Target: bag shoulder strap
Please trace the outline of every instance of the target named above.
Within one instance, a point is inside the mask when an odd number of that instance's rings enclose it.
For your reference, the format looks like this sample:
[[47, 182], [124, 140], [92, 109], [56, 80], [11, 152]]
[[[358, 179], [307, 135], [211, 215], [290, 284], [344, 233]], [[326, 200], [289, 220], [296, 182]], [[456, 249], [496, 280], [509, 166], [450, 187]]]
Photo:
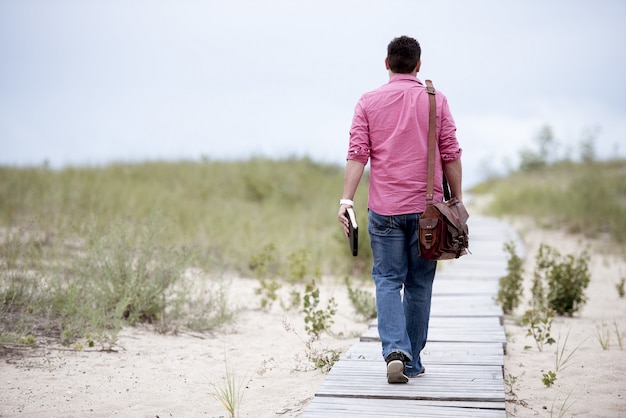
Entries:
[[428, 141], [427, 180], [426, 201], [431, 203], [434, 199], [434, 181], [435, 159], [436, 133], [436, 110], [435, 95], [436, 93], [433, 84], [431, 80], [425, 80], [426, 84], [426, 90], [429, 96], [429, 118]]

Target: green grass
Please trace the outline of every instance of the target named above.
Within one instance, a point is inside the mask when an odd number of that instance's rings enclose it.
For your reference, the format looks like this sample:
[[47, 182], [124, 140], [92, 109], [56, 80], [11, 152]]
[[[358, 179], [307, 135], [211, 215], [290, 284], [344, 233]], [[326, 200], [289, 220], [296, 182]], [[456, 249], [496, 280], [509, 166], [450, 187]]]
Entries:
[[[165, 331], [186, 327], [208, 329], [232, 320], [234, 313], [226, 298], [225, 282], [215, 278], [230, 270], [252, 278], [256, 256], [269, 246], [276, 249], [275, 272], [287, 275], [298, 263], [308, 270], [337, 276], [364, 275], [370, 264], [366, 227], [360, 235], [362, 251], [357, 259], [350, 256], [348, 244], [336, 219], [337, 208], [343, 185], [343, 169], [337, 166], [318, 164], [306, 159], [269, 160], [252, 159], [240, 162], [158, 162], [64, 169], [0, 167], [0, 336], [3, 341], [18, 341], [29, 335], [47, 335], [68, 344], [90, 335], [105, 348], [114, 344], [117, 332], [125, 325], [148, 321]], [[367, 183], [365, 179], [355, 200], [360, 224], [367, 225], [366, 197]], [[201, 278], [189, 278], [189, 271], [198, 272]]]
[[[40, 168], [23, 169], [0, 167], [0, 226], [18, 226], [36, 222], [38, 230], [50, 235], [79, 236], [86, 221], [93, 217], [100, 228], [105, 228], [118, 218], [128, 219], [132, 223], [158, 212], [172, 224], [165, 239], [175, 244], [192, 245], [203, 254], [206, 267], [233, 268], [245, 273], [250, 257], [266, 245], [273, 243], [283, 257], [304, 248], [309, 252], [312, 262], [326, 272], [352, 268], [354, 263], [345, 257], [346, 242], [335, 219], [343, 184], [343, 170], [339, 167], [314, 163], [307, 159], [292, 159], [281, 161], [254, 159], [243, 162], [192, 162], [166, 163], [160, 162], [131, 165], [118, 164], [102, 168], [73, 168], [57, 171]], [[363, 184], [357, 197], [359, 216], [362, 225], [366, 225], [366, 184]], [[361, 245], [367, 246], [366, 236]]]
[[623, 248], [626, 244], [626, 160], [615, 160], [606, 162], [591, 162], [587, 163], [561, 162], [532, 171], [524, 172], [515, 172], [506, 177], [489, 180], [474, 187], [471, 191], [476, 194], [489, 193], [495, 198], [486, 212], [494, 216], [510, 215], [531, 216], [543, 226], [567, 229], [571, 232], [580, 233], [590, 237], [608, 236], [615, 243]]

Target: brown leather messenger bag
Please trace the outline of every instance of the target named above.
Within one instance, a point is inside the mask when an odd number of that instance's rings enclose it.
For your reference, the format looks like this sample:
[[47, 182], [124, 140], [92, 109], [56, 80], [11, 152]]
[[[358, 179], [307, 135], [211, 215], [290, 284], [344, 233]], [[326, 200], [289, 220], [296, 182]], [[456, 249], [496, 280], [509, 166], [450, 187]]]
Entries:
[[468, 253], [469, 233], [467, 222], [469, 215], [463, 204], [454, 197], [444, 202], [434, 203], [434, 179], [436, 136], [436, 115], [435, 90], [431, 80], [426, 80], [426, 89], [429, 96], [429, 115], [427, 185], [426, 198], [426, 208], [419, 220], [419, 249], [421, 258], [431, 260], [444, 260], [458, 258]]

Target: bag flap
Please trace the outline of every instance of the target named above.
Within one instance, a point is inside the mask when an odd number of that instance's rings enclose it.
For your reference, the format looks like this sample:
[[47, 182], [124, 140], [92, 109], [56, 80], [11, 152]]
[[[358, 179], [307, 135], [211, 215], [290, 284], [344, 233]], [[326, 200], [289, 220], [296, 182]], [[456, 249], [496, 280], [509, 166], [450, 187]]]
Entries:
[[464, 225], [466, 225], [469, 215], [463, 203], [453, 198], [447, 202], [440, 202], [435, 205], [448, 222], [455, 226], [460, 231], [464, 229]]
[[431, 217], [423, 218], [425, 217], [420, 217], [419, 221], [419, 225], [421, 229], [433, 229], [437, 226], [439, 219], [435, 217]]

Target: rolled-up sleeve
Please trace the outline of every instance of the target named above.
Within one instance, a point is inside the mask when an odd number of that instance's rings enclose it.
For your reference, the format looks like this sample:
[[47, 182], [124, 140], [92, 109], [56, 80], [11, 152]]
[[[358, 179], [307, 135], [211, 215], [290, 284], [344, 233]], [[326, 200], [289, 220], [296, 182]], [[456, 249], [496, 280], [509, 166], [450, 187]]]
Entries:
[[456, 126], [445, 96], [439, 95], [442, 97], [441, 110], [441, 122], [439, 134], [439, 147], [442, 163], [449, 163], [460, 159], [462, 154], [462, 150], [459, 146], [456, 136]]
[[363, 106], [363, 98], [361, 98], [355, 108], [354, 114], [350, 131], [350, 136], [348, 152], [346, 159], [356, 161], [366, 165], [368, 162], [370, 154], [369, 124]]

